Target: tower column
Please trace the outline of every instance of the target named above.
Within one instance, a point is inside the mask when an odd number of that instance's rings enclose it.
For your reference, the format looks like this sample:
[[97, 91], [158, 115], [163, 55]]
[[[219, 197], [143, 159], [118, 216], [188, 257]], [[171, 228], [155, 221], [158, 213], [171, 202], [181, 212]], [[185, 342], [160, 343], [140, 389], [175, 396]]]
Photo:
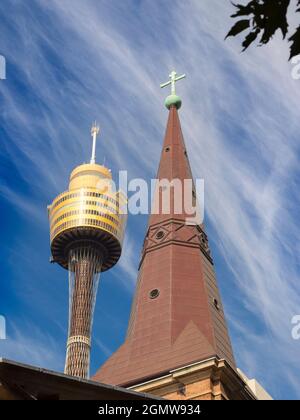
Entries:
[[103, 257], [101, 252], [91, 245], [82, 245], [72, 249], [69, 253], [69, 297], [70, 301], [69, 306], [69, 332], [68, 336], [65, 369], [65, 373], [69, 375], [84, 378], [89, 378], [91, 335], [93, 315]]

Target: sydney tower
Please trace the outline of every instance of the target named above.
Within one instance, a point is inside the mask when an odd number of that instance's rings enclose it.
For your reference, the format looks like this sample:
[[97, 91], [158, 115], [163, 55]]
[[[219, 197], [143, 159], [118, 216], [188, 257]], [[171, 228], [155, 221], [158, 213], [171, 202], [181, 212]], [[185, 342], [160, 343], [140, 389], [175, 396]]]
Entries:
[[69, 375], [84, 378], [89, 378], [91, 335], [93, 316], [100, 273], [109, 269], [115, 265], [120, 257], [126, 216], [124, 209], [126, 205], [126, 197], [120, 192], [115, 189], [110, 170], [104, 166], [97, 164], [95, 160], [96, 150], [96, 139], [100, 129], [94, 124], [91, 131], [93, 142], [92, 156], [89, 164], [82, 164], [73, 170], [70, 177], [69, 189], [57, 196], [48, 208], [49, 213], [52, 260], [69, 271], [69, 329], [66, 354], [65, 373]]

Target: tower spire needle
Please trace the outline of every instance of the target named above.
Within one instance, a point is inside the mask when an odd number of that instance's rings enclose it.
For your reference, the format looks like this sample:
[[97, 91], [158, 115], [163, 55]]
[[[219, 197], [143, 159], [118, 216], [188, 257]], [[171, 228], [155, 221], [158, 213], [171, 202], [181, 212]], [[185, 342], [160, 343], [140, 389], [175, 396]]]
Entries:
[[100, 131], [100, 127], [98, 126], [96, 120], [92, 126], [91, 131], [91, 135], [93, 140], [92, 149], [92, 154], [90, 163], [93, 164], [97, 163], [96, 162], [96, 149], [97, 137]]

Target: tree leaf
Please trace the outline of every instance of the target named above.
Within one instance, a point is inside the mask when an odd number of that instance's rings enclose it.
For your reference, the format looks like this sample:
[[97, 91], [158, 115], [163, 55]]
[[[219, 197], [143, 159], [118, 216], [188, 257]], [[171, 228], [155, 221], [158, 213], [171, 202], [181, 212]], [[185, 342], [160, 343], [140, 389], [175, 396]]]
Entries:
[[255, 41], [257, 37], [260, 32], [260, 29], [256, 29], [248, 34], [245, 39], [243, 43], [242, 42], [243, 50], [241, 51], [244, 51]]
[[299, 55], [300, 53], [300, 26], [299, 26], [296, 31], [289, 39], [292, 43], [291, 47], [290, 48], [290, 55], [289, 60], [290, 60], [295, 56]]
[[[226, 37], [237, 35], [245, 29], [250, 28], [250, 31], [245, 38], [242, 44], [244, 52], [256, 39], [260, 33], [261, 35], [259, 45], [267, 44], [278, 30], [281, 31], [283, 38], [286, 38], [288, 31], [288, 26], [289, 28], [287, 17], [288, 8], [291, 0], [250, 0], [247, 5], [233, 4], [237, 11], [232, 17], [248, 16], [248, 20], [242, 20], [232, 27]], [[297, 0], [297, 6], [300, 12], [300, 0]]]
[[235, 23], [235, 24], [228, 33], [225, 38], [225, 39], [229, 37], [230, 36], [235, 36], [250, 27], [250, 20], [246, 19], [245, 20], [241, 20]]
[[263, 30], [263, 34], [260, 43], [264, 44], [268, 43], [273, 36], [277, 30], [281, 30], [284, 39], [286, 36], [288, 31], [287, 12], [290, 0], [264, 0], [264, 4], [261, 4], [257, 11], [260, 17], [256, 16], [256, 20], [260, 19], [260, 25], [257, 25]]
[[234, 14], [230, 16], [232, 17], [236, 17], [245, 16], [252, 14], [255, 7], [256, 0], [251, 0], [246, 6], [232, 3], [234, 7], [235, 7], [239, 10]]

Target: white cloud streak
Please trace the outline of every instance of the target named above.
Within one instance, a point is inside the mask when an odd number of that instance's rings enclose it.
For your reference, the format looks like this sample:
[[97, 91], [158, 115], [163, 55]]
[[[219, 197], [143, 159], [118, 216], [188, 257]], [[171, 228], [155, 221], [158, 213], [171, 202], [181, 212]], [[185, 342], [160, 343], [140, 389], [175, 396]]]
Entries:
[[14, 322], [9, 322], [7, 326], [7, 336], [6, 340], [0, 340], [0, 351], [1, 357], [40, 367], [46, 367], [51, 370], [58, 371], [62, 369], [64, 361], [63, 359], [61, 350], [58, 345], [56, 340], [51, 335], [44, 331], [42, 331], [33, 324], [28, 322], [23, 319], [21, 330]]

